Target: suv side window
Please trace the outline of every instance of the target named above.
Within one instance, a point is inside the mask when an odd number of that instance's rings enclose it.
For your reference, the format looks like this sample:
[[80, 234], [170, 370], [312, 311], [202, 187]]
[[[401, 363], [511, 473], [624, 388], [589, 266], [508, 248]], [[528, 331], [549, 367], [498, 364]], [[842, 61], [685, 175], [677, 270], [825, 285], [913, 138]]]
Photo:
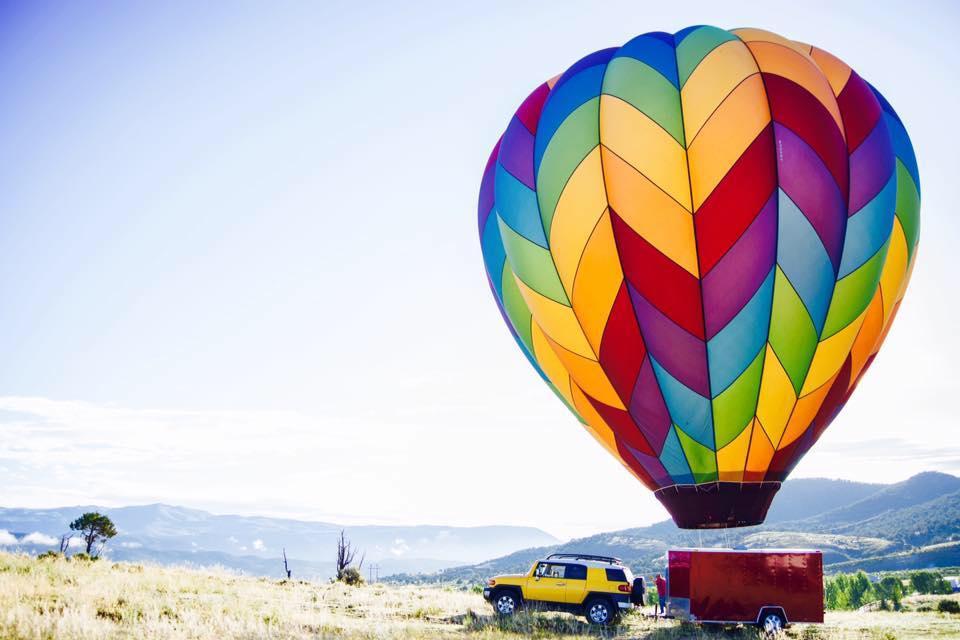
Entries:
[[582, 565], [567, 564], [565, 576], [567, 579], [582, 580], [586, 580], [587, 574], [587, 567]]
[[608, 581], [613, 582], [628, 582], [625, 573], [622, 569], [616, 569], [606, 568], [606, 577]]
[[566, 565], [560, 564], [542, 562], [538, 564], [535, 575], [539, 577], [554, 578], [564, 578]]

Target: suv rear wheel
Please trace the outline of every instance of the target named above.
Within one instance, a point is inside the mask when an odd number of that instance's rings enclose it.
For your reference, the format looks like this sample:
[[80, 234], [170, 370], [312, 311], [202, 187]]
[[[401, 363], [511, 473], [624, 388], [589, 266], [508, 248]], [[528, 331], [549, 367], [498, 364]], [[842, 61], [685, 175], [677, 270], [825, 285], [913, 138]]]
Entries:
[[606, 598], [594, 597], [588, 600], [584, 606], [584, 615], [589, 623], [601, 626], [606, 626], [614, 623], [616, 619], [616, 612], [611, 601]]
[[493, 595], [491, 599], [495, 612], [499, 615], [505, 617], [512, 616], [520, 606], [520, 602], [519, 598], [515, 592], [511, 590], [498, 590]]

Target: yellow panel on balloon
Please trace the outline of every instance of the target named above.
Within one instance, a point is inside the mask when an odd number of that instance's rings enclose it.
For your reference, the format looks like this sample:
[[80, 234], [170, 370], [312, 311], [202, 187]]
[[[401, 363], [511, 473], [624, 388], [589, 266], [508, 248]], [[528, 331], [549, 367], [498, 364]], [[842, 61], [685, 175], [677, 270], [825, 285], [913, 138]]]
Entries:
[[731, 30], [731, 32], [744, 42], [766, 42], [780, 45], [792, 49], [801, 54], [809, 54], [809, 46], [799, 42], [789, 39], [770, 31], [762, 29], [749, 28], [740, 28]]
[[574, 382], [581, 387], [583, 391], [600, 402], [619, 409], [625, 409], [624, 405], [600, 364], [596, 360], [585, 358], [565, 349], [547, 336], [547, 340], [554, 346], [554, 351]]
[[831, 54], [823, 50], [814, 47], [811, 52], [811, 56], [817, 66], [827, 79], [835, 96], [840, 94], [851, 76], [852, 70], [849, 66]]
[[774, 442], [778, 441], [786, 426], [797, 398], [790, 378], [771, 347], [767, 343], [763, 367], [760, 391], [756, 415], [766, 432]]
[[574, 311], [595, 353], [599, 353], [604, 331], [614, 302], [623, 282], [623, 276], [609, 214], [605, 212], [596, 226], [585, 248], [578, 268], [571, 298]]
[[689, 144], [718, 107], [743, 80], [752, 75], [759, 73], [759, 69], [749, 50], [742, 42], [736, 40], [727, 42], [715, 48], [702, 60], [682, 88], [681, 97], [685, 136]]
[[893, 229], [891, 234], [889, 247], [885, 263], [882, 270], [880, 280], [880, 287], [883, 295], [884, 311], [884, 324], [887, 324], [894, 305], [906, 280], [908, 252], [905, 235], [899, 219], [894, 217]]
[[556, 354], [539, 325], [534, 321], [531, 326], [531, 334], [534, 356], [543, 372], [561, 395], [571, 406], [575, 406], [572, 394], [569, 373]]
[[745, 472], [744, 481], [754, 481], [762, 479], [762, 476], [767, 470], [775, 452], [773, 445], [768, 439], [766, 435], [765, 430], [761, 422], [755, 422], [752, 430], [752, 434]]
[[717, 463], [720, 481], [727, 481], [738, 482], [742, 481], [753, 428], [756, 421], [752, 421], [734, 440], [717, 451]]
[[561, 281], [568, 296], [572, 295], [574, 280], [579, 262], [587, 242], [607, 206], [599, 145], [581, 162], [567, 182], [559, 198], [550, 229], [550, 249]]
[[839, 371], [850, 351], [868, 310], [866, 310], [845, 328], [818, 344], [812, 361], [802, 388], [801, 395], [806, 395], [822, 385]]
[[515, 280], [523, 298], [531, 312], [535, 321], [546, 335], [565, 348], [586, 358], [592, 358], [596, 357], [571, 307], [561, 304], [534, 291], [515, 276]]
[[630, 104], [614, 96], [603, 94], [600, 99], [599, 130], [601, 143], [651, 180], [685, 208], [690, 209], [690, 194], [686, 159], [683, 147], [660, 125]]
[[639, 235], [661, 252], [694, 276], [698, 276], [698, 267], [693, 219], [691, 214], [655, 184], [611, 151], [604, 149], [602, 157], [608, 196], [611, 208]]
[[771, 120], [765, 89], [761, 77], [757, 75], [746, 79], [718, 108], [688, 147], [689, 169], [694, 211], [696, 211], [744, 152]]

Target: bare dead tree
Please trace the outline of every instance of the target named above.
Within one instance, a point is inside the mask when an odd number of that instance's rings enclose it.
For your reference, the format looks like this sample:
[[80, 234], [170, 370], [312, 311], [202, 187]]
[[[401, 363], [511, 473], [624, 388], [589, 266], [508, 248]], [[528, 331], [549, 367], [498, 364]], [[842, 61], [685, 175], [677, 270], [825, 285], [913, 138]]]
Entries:
[[[345, 531], [341, 530], [338, 543], [336, 566], [336, 576], [337, 580], [343, 580], [346, 569], [351, 566], [356, 556], [357, 551], [345, 537]], [[365, 553], [362, 554], [358, 565], [357, 570], [361, 569], [365, 558]]]
[[283, 554], [284, 568], [286, 573], [287, 579], [290, 579], [292, 575], [292, 571], [290, 569], [288, 565], [287, 557], [285, 552], [285, 548], [283, 548]]
[[65, 555], [70, 545], [70, 542], [73, 536], [74, 535], [66, 533], [61, 535], [59, 551], [60, 555]]

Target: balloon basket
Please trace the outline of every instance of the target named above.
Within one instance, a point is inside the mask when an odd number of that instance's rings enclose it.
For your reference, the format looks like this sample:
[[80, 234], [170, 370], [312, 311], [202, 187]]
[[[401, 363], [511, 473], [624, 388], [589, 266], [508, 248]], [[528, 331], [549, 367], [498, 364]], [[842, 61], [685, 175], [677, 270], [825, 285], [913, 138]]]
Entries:
[[715, 482], [710, 484], [688, 485], [675, 485], [657, 490], [654, 494], [670, 513], [677, 526], [684, 529], [708, 529], [741, 527], [761, 524], [765, 519], [769, 506], [780, 487], [780, 482], [739, 483], [735, 482]]

